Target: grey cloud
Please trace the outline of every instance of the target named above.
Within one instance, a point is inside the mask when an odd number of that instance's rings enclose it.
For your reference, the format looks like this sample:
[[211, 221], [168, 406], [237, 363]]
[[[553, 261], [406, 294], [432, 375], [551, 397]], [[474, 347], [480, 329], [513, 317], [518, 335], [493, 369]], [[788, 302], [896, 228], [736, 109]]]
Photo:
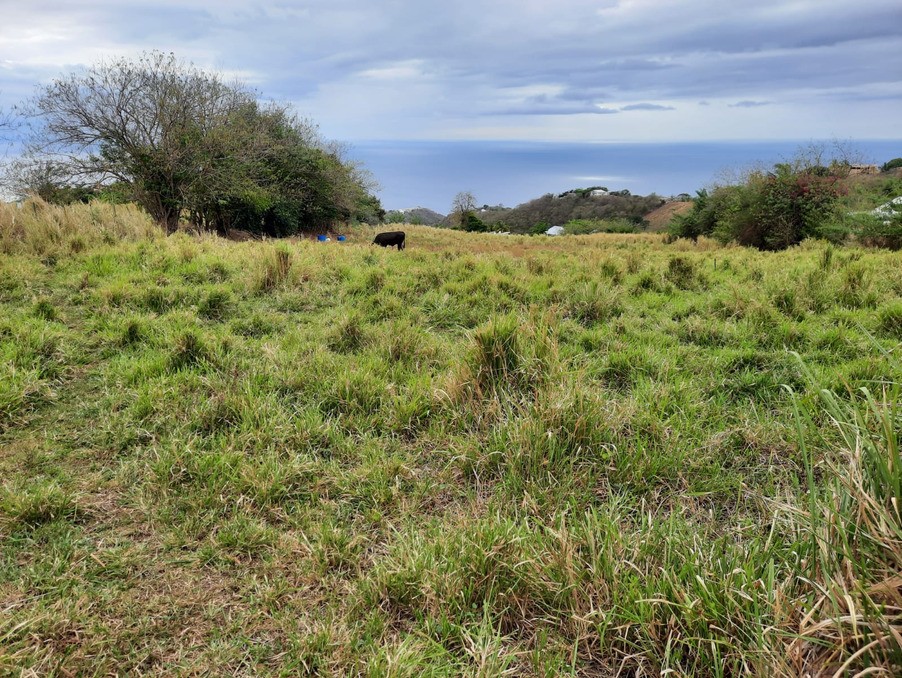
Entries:
[[[37, 35], [40, 48], [22, 39], [21, 49], [32, 49], [30, 70], [0, 71], [0, 91], [5, 102], [23, 89], [23, 77], [38, 83], [78, 65], [99, 50], [110, 56], [153, 48], [170, 49], [202, 66], [249, 73], [263, 96], [299, 102], [322, 101], [325, 89], [344, 87], [346, 105], [351, 92], [359, 92], [359, 124], [367, 135], [374, 124], [367, 112], [368, 95], [391, 99], [390, 85], [361, 83], [359, 73], [416, 59], [435, 84], [433, 99], [412, 102], [403, 82], [397, 84], [396, 130], [404, 135], [409, 115], [470, 119], [478, 115], [538, 115], [613, 114], [613, 101], [685, 102], [706, 107], [709, 101], [735, 101], [735, 109], [773, 101], [846, 100], [861, 93], [902, 103], [885, 85], [899, 82], [902, 65], [898, 34], [900, 15], [898, 0], [871, 0], [853, 5], [844, 0], [764, 0], [726, 5], [718, 0], [685, 0], [680, 3], [631, 3], [565, 0], [555, 4], [526, 3], [512, 11], [512, 4], [464, 0], [453, 3], [430, 0], [372, 3], [356, 0], [300, 3], [262, 0], [251, 7], [243, 0], [144, 0], [126, 5], [119, 0], [92, 0], [83, 3], [31, 0], [5, 6], [0, 43], [15, 44], [20, 35]], [[509, 88], [554, 87], [558, 94], [511, 103]], [[623, 111], [668, 109], [652, 102], [622, 106]], [[69, 41], [57, 42], [48, 26], [60, 26], [70, 31]], [[707, 110], [732, 114], [723, 106]]]
[[624, 106], [619, 109], [622, 111], [668, 111], [675, 110], [675, 108], [671, 106], [662, 105], [647, 103], [638, 103], [640, 104], [635, 104]]
[[774, 102], [766, 101], [743, 100], [729, 105], [730, 107], [735, 108], [752, 108], [768, 106]]
[[588, 105], [579, 106], [558, 104], [540, 105], [526, 103], [522, 105], [498, 108], [490, 111], [489, 114], [502, 116], [525, 115], [529, 116], [538, 115], [575, 115], [579, 114], [608, 115], [620, 113], [617, 109]]

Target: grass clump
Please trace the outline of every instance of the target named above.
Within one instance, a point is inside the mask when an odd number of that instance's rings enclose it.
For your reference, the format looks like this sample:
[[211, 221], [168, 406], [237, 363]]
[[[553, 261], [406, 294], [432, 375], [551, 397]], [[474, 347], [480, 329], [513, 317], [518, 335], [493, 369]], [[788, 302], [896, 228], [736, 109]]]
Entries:
[[353, 314], [341, 320], [341, 321], [334, 329], [327, 341], [328, 345], [330, 349], [339, 353], [353, 353], [360, 349], [364, 344], [366, 340], [366, 333], [364, 319], [358, 314]]
[[679, 289], [686, 290], [694, 288], [703, 282], [696, 263], [692, 260], [681, 256], [673, 256], [668, 261], [667, 268], [664, 275], [665, 279], [670, 282]]
[[176, 339], [175, 344], [169, 356], [168, 363], [169, 370], [174, 372], [195, 367], [212, 361], [212, 355], [203, 340], [194, 332], [189, 330], [184, 332]]
[[551, 326], [542, 318], [534, 318], [526, 322], [513, 314], [494, 318], [471, 334], [469, 353], [458, 380], [465, 397], [475, 402], [493, 401], [499, 405], [528, 402], [539, 390], [548, 377], [556, 359], [556, 346]]
[[56, 310], [52, 302], [46, 299], [41, 299], [34, 305], [34, 316], [40, 318], [50, 321], [56, 320], [57, 314]]
[[135, 319], [131, 319], [126, 323], [121, 332], [119, 339], [119, 344], [124, 347], [132, 346], [141, 342], [145, 337], [146, 332], [141, 322]]
[[888, 336], [902, 341], [902, 302], [895, 302], [881, 308], [879, 314], [879, 328], [881, 332]]
[[25, 487], [4, 487], [0, 495], [0, 527], [5, 523], [8, 529], [33, 529], [55, 520], [74, 521], [84, 513], [79, 507], [77, 497], [53, 481], [47, 480], [35, 482]]
[[256, 286], [257, 290], [261, 292], [270, 291], [284, 283], [287, 280], [292, 267], [293, 258], [290, 250], [285, 247], [277, 246], [270, 251], [264, 260], [262, 270], [259, 275]]
[[198, 314], [202, 317], [209, 320], [220, 321], [224, 319], [228, 314], [233, 304], [232, 295], [228, 290], [220, 289], [214, 289], [209, 291], [198, 306]]
[[567, 316], [587, 326], [618, 316], [623, 312], [623, 307], [618, 293], [611, 288], [601, 285], [596, 282], [591, 282], [575, 288], [568, 291], [568, 297], [565, 303], [565, 312]]

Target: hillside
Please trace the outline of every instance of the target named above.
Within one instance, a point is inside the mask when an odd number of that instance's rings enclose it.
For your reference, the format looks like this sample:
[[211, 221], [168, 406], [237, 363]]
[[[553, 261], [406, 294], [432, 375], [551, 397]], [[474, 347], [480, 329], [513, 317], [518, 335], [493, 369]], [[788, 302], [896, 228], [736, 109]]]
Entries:
[[421, 207], [397, 210], [392, 210], [385, 215], [385, 223], [404, 223], [416, 225], [426, 225], [431, 226], [441, 224], [447, 217], [428, 208]]
[[656, 195], [640, 196], [611, 194], [594, 197], [589, 190], [569, 191], [560, 195], [548, 194], [511, 209], [493, 208], [478, 212], [477, 216], [492, 227], [510, 231], [516, 233], [529, 233], [539, 225], [562, 225], [572, 220], [581, 219], [613, 219], [622, 218], [641, 224], [646, 214], [659, 207], [665, 201]]
[[645, 215], [644, 219], [648, 224], [647, 230], [650, 232], [659, 232], [666, 231], [669, 223], [677, 215], [684, 214], [692, 209], [693, 202], [689, 201], [670, 201], [653, 210]]
[[405, 252], [371, 247], [374, 229], [349, 229], [347, 241], [230, 242], [213, 236], [166, 235], [133, 206], [94, 204], [58, 208], [32, 202], [23, 209], [0, 205], [0, 675], [358, 675], [381, 676], [833, 675], [838, 672], [899, 675], [900, 468], [898, 461], [902, 271], [895, 253], [809, 243], [778, 253], [682, 241], [668, 245], [659, 234], [508, 238], [409, 225]]

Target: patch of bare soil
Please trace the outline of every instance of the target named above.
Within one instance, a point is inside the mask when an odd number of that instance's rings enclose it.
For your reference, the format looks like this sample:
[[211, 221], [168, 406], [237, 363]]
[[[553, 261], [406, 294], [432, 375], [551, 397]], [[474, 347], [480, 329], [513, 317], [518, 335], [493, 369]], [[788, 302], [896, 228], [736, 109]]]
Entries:
[[657, 232], [664, 231], [671, 220], [675, 216], [685, 213], [691, 209], [693, 203], [690, 201], [675, 201], [668, 202], [648, 214], [644, 217], [650, 224], [647, 230], [650, 232]]

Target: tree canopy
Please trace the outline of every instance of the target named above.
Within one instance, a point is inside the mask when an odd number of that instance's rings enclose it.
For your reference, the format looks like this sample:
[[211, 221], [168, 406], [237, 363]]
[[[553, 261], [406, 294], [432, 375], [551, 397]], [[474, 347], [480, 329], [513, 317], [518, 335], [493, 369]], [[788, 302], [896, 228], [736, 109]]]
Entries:
[[357, 219], [379, 220], [383, 213], [377, 198], [370, 194], [371, 180], [360, 167], [344, 159], [341, 146], [323, 141], [312, 122], [299, 118], [287, 105], [259, 103], [257, 94], [238, 83], [225, 83], [219, 74], [207, 72], [165, 53], [151, 52], [132, 60], [119, 59], [64, 76], [41, 88], [28, 107], [32, 124], [27, 154], [14, 167], [15, 188], [20, 192], [34, 190], [33, 177], [53, 177], [55, 184], [98, 188], [116, 181], [128, 187], [132, 198], [172, 233], [185, 218], [197, 227], [222, 231], [237, 228], [277, 235], [324, 228], [336, 222]]

